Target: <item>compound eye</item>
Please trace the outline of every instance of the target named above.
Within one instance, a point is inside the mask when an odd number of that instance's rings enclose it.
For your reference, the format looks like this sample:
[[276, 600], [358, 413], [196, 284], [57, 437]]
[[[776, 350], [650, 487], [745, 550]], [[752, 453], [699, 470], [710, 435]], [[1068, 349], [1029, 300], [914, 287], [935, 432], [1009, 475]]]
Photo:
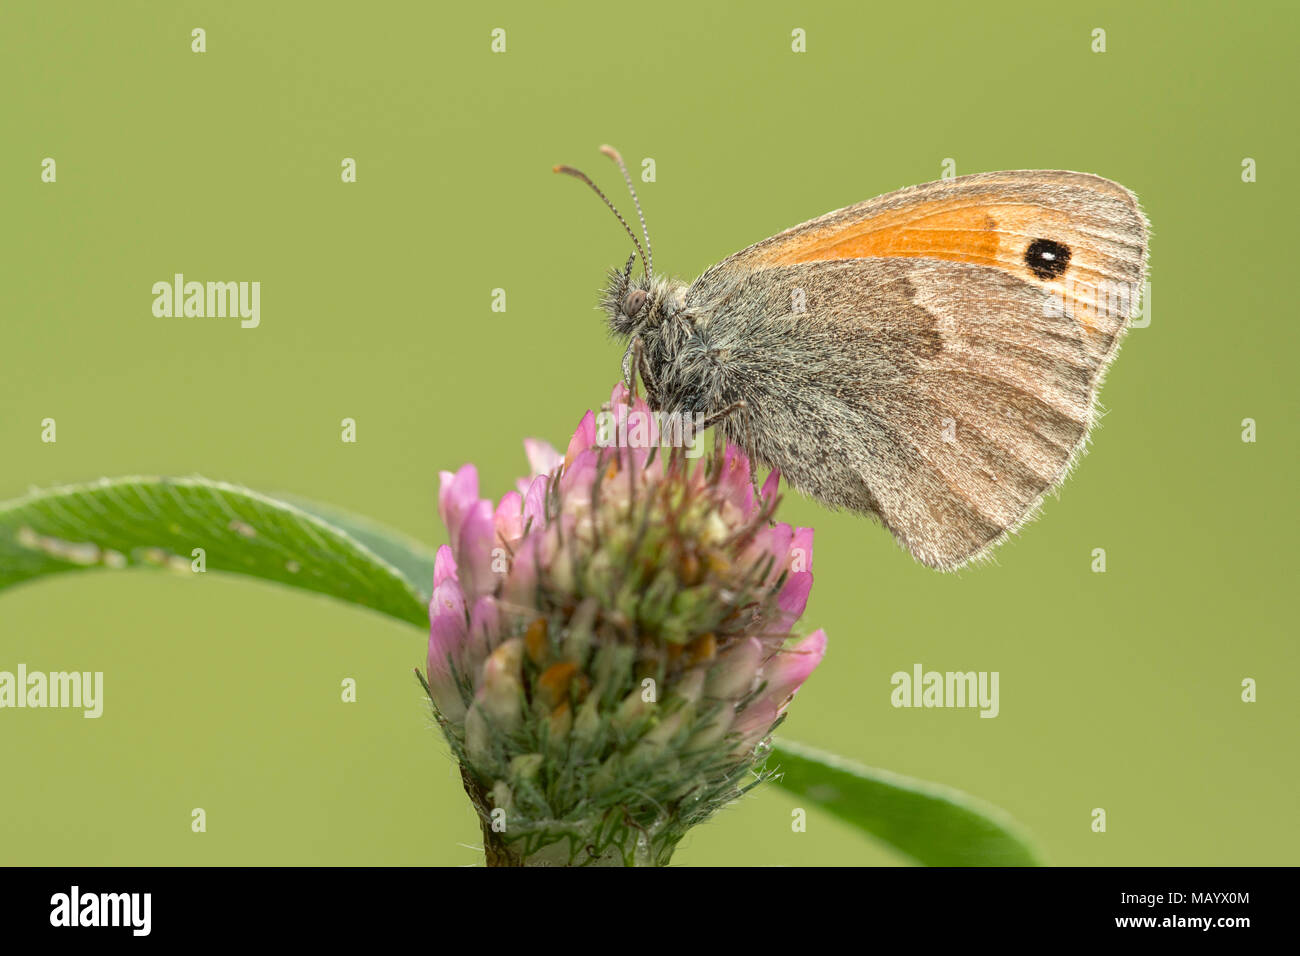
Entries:
[[621, 307], [624, 314], [630, 318], [634, 317], [640, 312], [643, 307], [647, 297], [645, 290], [635, 289], [628, 293], [624, 299]]

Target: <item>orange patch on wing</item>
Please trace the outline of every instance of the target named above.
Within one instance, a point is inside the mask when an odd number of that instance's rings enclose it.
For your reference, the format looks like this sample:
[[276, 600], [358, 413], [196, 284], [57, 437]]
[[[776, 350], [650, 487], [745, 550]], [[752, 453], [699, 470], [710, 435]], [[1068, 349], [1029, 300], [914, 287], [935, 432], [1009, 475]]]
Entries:
[[982, 265], [1014, 267], [1021, 259], [1017, 248], [1040, 236], [1036, 232], [1018, 243], [1020, 226], [1027, 226], [1031, 219], [1040, 229], [1046, 211], [1038, 207], [992, 204], [958, 204], [946, 201], [923, 203], [858, 219], [849, 218], [775, 244], [762, 260], [769, 266], [839, 259], [882, 257], [927, 257]]
[[[978, 203], [939, 201], [920, 203], [857, 218], [848, 217], [773, 243], [757, 260], [764, 266], [777, 266], [822, 261], [883, 257], [912, 257], [937, 259], [998, 268], [1051, 291], [1061, 302], [1066, 312], [1091, 331], [1097, 331], [1099, 315], [1091, 290], [1105, 279], [1085, 251], [1075, 246], [1076, 229], [1064, 213], [1009, 197], [993, 197]], [[1034, 275], [1025, 263], [1025, 252], [1035, 239], [1051, 239], [1072, 248], [1070, 267], [1059, 279], [1042, 280]]]

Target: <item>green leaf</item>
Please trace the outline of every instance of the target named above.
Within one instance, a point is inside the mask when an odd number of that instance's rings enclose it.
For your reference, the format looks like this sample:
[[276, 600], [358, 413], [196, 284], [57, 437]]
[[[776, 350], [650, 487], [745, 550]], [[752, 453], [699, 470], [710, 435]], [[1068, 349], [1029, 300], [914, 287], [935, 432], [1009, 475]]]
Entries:
[[1039, 855], [1011, 818], [1001, 810], [954, 789], [859, 765], [805, 746], [782, 740], [775, 743], [768, 765], [780, 771], [773, 782], [841, 820], [891, 846], [921, 864], [935, 866], [1041, 866]]
[[[370, 519], [347, 512], [339, 508], [291, 495], [276, 495], [278, 499], [294, 505], [342, 531], [364, 545], [399, 571], [419, 594], [426, 608], [431, 597], [436, 550], [426, 544]], [[427, 610], [420, 622], [422, 626], [428, 623]]]
[[356, 537], [295, 506], [240, 487], [200, 478], [128, 477], [34, 492], [26, 497], [0, 504], [0, 590], [44, 576], [66, 572], [144, 566], [191, 574], [194, 549], [203, 549], [206, 570], [242, 574], [335, 597], [423, 627], [427, 626], [427, 597], [404, 573]]
[[[434, 553], [428, 546], [368, 520], [316, 502], [278, 500], [243, 488], [199, 478], [170, 479], [132, 477], [42, 491], [0, 505], [0, 590], [46, 575], [72, 571], [139, 566], [168, 567], [190, 575], [193, 548], [204, 548], [207, 569], [248, 575], [328, 595], [381, 612], [425, 629]], [[785, 740], [775, 745], [769, 765], [781, 771], [775, 783], [812, 804], [926, 865], [1039, 865], [1037, 853], [1005, 813], [955, 790], [860, 766]]]

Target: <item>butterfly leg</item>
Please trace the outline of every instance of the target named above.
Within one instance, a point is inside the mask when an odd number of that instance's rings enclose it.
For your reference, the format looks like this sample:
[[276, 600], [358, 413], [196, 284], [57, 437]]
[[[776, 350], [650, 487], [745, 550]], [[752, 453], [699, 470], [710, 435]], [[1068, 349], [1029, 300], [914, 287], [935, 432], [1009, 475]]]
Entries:
[[705, 418], [700, 429], [706, 429], [727, 418], [731, 415], [747, 407], [746, 402], [742, 400], [736, 402], [717, 412]]
[[[762, 489], [758, 481], [758, 472], [751, 461], [751, 484], [755, 491], [755, 500], [761, 503], [765, 503]], [[779, 491], [779, 480], [778, 487], [774, 489], [772, 498], [777, 498]]]
[[622, 362], [623, 380], [633, 402], [637, 399], [636, 384], [637, 374], [646, 386], [648, 397], [652, 399], [655, 393], [653, 376], [643, 343], [639, 336], [634, 336], [629, 343]]
[[633, 400], [635, 400], [635, 377], [642, 360], [641, 351], [641, 342], [639, 336], [634, 336], [629, 343], [622, 360], [622, 366], [623, 382]]
[[[638, 349], [638, 369], [643, 383], [646, 387], [647, 393], [647, 399], [654, 403], [656, 393], [655, 380], [648, 357], [643, 347]], [[640, 341], [638, 337], [638, 344], [640, 347]]]

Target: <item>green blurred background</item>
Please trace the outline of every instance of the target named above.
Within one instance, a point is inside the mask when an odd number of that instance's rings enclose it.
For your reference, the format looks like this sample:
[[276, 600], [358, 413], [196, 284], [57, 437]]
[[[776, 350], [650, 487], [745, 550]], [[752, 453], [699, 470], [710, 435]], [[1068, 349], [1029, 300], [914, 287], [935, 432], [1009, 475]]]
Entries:
[[[739, 247], [827, 210], [940, 175], [945, 157], [961, 172], [1038, 167], [1095, 171], [1133, 188], [1153, 221], [1151, 327], [1134, 330], [1102, 393], [1108, 412], [1076, 477], [993, 565], [943, 577], [914, 563], [876, 526], [791, 496], [784, 517], [817, 527], [816, 586], [805, 624], [830, 633], [830, 652], [793, 707], [784, 735], [878, 766], [959, 787], [1010, 810], [1058, 864], [1279, 864], [1297, 862], [1295, 574], [1286, 544], [1296, 533], [1294, 230], [1285, 218], [1297, 210], [1294, 43], [1300, 16], [1286, 5], [976, 4], [499, 4], [115, 3], [9, 2], [0, 14], [0, 258], [0, 499], [36, 486], [130, 473], [199, 474], [333, 502], [437, 543], [436, 472], [474, 460], [491, 495], [512, 488], [529, 434], [564, 442], [582, 411], [606, 398], [621, 357], [592, 308], [603, 271], [629, 252], [615, 221], [580, 186], [549, 171], [557, 161], [582, 165], [623, 202], [618, 174], [595, 147], [614, 142], [634, 166], [653, 156], [658, 180], [640, 184], [660, 268], [688, 279]], [[64, 576], [0, 595], [0, 668], [105, 671], [105, 717], [55, 710], [0, 711], [0, 862], [16, 864], [476, 864], [477, 824], [410, 670], [425, 658], [422, 634], [370, 613], [237, 578], [138, 573]], [[690, 834], [675, 860], [683, 864], [889, 864], [898, 858], [813, 810], [805, 833], [791, 832], [792, 798], [769, 786]], [[243, 331], [236, 320], [154, 318], [150, 286], [178, 271], [193, 279], [261, 281], [261, 328]], [[920, 662], [929, 670], [999, 670], [1002, 714], [891, 708], [889, 675]], [[358, 160], [358, 183], [340, 182], [342, 158]], [[57, 419], [57, 445], [39, 441], [43, 418]], [[358, 421], [358, 443], [340, 442], [342, 418]], [[45, 156], [57, 159], [57, 184], [39, 182]], [[1092, 808], [1107, 809], [1108, 833], [1090, 831]], [[344, 677], [357, 679], [358, 702], [339, 702]], [[191, 53], [191, 28], [207, 30], [207, 53]], [[191, 833], [191, 808], [207, 810], [207, 833]], [[1244, 677], [1258, 680], [1258, 703], [1240, 701]], [[1242, 158], [1258, 161], [1258, 182], [1242, 183]], [[791, 53], [793, 28], [807, 30], [807, 53]], [[506, 29], [507, 53], [489, 52], [495, 27]], [[1245, 417], [1258, 421], [1258, 442], [1240, 440]], [[1096, 547], [1107, 549], [1107, 573], [1090, 571]], [[1092, 53], [1092, 29], [1106, 29], [1107, 52]], [[494, 288], [507, 290], [507, 312], [490, 311]]]

